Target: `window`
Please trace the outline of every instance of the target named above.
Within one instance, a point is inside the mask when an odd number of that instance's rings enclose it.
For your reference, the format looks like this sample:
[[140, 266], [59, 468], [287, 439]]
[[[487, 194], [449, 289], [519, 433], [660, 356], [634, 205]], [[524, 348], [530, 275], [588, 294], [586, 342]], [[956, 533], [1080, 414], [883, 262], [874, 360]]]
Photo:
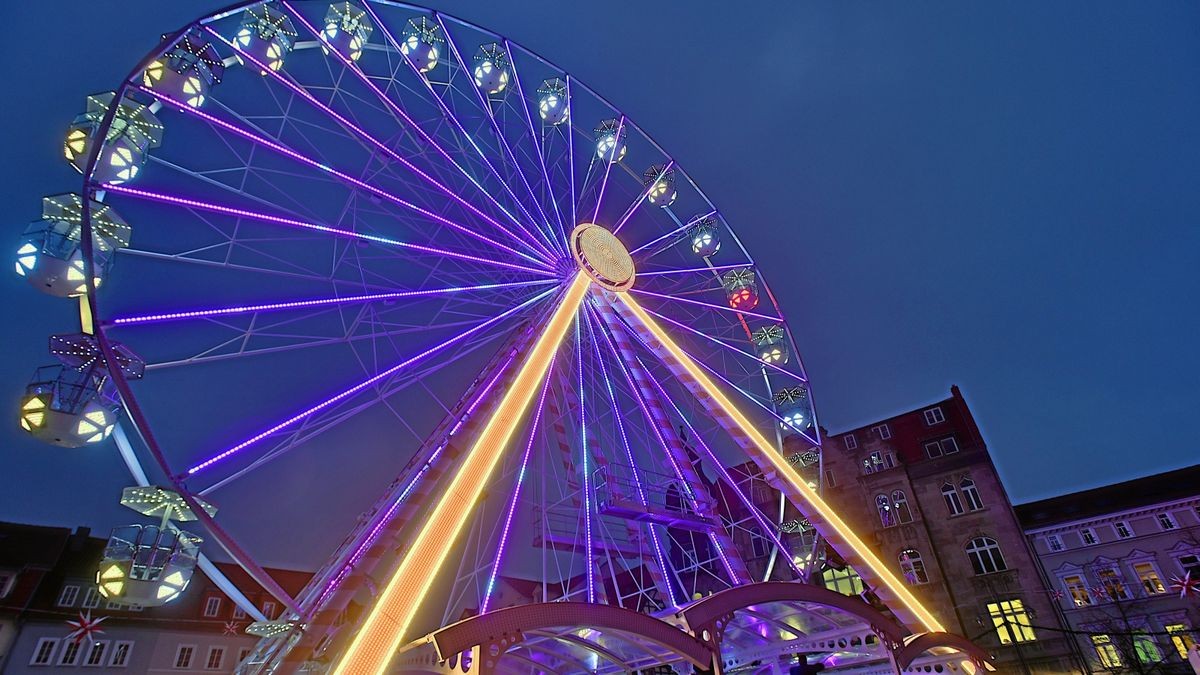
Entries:
[[856, 437], [852, 434], [848, 434], [843, 437], [844, 446], [848, 450], [853, 450], [858, 448]]
[[233, 619], [243, 619], [247, 618], [247, 614], [244, 609], [239, 606], [235, 605], [233, 611]]
[[127, 667], [129, 658], [133, 644], [131, 641], [119, 641], [114, 643], [111, 656], [109, 662], [109, 667]]
[[965, 549], [976, 575], [992, 573], [1006, 570], [1007, 568], [997, 541], [989, 537], [979, 537], [970, 541]]
[[891, 432], [889, 426], [886, 424], [882, 424], [871, 428], [871, 433], [881, 440], [887, 440], [891, 438]]
[[81, 643], [72, 641], [64, 640], [62, 650], [57, 661], [58, 665], [77, 665], [79, 661], [81, 649]]
[[1065, 547], [1059, 535], [1052, 534], [1045, 537], [1047, 546], [1051, 552], [1056, 552], [1064, 550]]
[[1107, 598], [1111, 600], [1129, 600], [1130, 596], [1121, 576], [1118, 570], [1111, 567], [1097, 569], [1096, 573]]
[[1122, 662], [1119, 653], [1108, 635], [1101, 634], [1090, 636], [1102, 666], [1106, 668], [1121, 668]]
[[1183, 572], [1183, 576], [1186, 577], [1190, 574], [1193, 579], [1200, 579], [1200, 556], [1194, 554], [1181, 556], [1176, 560]]
[[179, 645], [177, 651], [174, 662], [174, 668], [179, 669], [183, 669], [190, 668], [193, 656], [196, 648], [195, 645]]
[[30, 665], [36, 666], [41, 665], [50, 665], [52, 662], [53, 654], [58, 644], [58, 639], [50, 638], [40, 638], [34, 650]]
[[[750, 534], [752, 555], [755, 558], [765, 557], [769, 552], [769, 546], [767, 540], [764, 536], [762, 531], [759, 527], [755, 526], [749, 529]], [[264, 606], [264, 613], [267, 613], [266, 604], [272, 604], [267, 602]], [[274, 607], [271, 607], [272, 612]]]
[[836, 487], [836, 483], [834, 475], [831, 469], [824, 472], [825, 483], [825, 487], [831, 488]]
[[209, 670], [219, 670], [223, 667], [224, 654], [225, 652], [224, 647], [215, 646], [209, 648], [206, 660], [205, 668]]
[[1149, 562], [1139, 562], [1132, 565], [1135, 574], [1138, 578], [1143, 588], [1148, 595], [1162, 594], [1166, 590], [1157, 570], [1153, 564]]
[[987, 608], [1000, 640], [1001, 644], [1011, 644], [1015, 642], [1027, 642], [1037, 640], [1027, 613], [1023, 606], [1023, 601], [1019, 599], [1011, 599], [988, 604]]
[[914, 549], [905, 549], [898, 556], [899, 563], [902, 574], [906, 581], [911, 585], [924, 584], [929, 581], [923, 561], [919, 552]]
[[942, 486], [942, 493], [948, 509], [951, 516], [955, 516], [964, 513], [964, 509], [961, 500], [955, 487], [951, 483], [947, 483]]
[[213, 596], [206, 599], [203, 615], [205, 617], [217, 617], [220, 611], [221, 597]]
[[863, 460], [864, 474], [872, 474], [884, 470], [886, 468], [884, 461], [883, 454], [880, 452], [872, 452], [868, 457]]
[[57, 606], [68, 607], [74, 606], [80, 589], [78, 585], [64, 585], [58, 598], [57, 602]]
[[251, 652], [251, 648], [240, 648], [238, 654], [238, 664], [244, 662]]
[[847, 595], [858, 595], [863, 592], [864, 587], [861, 579], [852, 568], [848, 567], [843, 569], [831, 568], [825, 570], [822, 575], [825, 588]]
[[[262, 608], [263, 613], [269, 621], [275, 619], [275, 610], [276, 604], [272, 601], [264, 601]], [[761, 536], [761, 531], [758, 535]]]
[[952, 436], [939, 440], [926, 442], [924, 446], [926, 453], [929, 458], [933, 458], [947, 454], [957, 453], [959, 449], [955, 440]]
[[1085, 546], [1095, 545], [1098, 541], [1095, 532], [1092, 528], [1083, 528], [1078, 531], [1082, 541]]
[[115, 600], [109, 599], [105, 604], [105, 608], [111, 610], [115, 609], [119, 610], [124, 609], [128, 609], [128, 607], [122, 603]]
[[1194, 649], [1196, 645], [1195, 639], [1185, 624], [1176, 623], [1165, 625], [1165, 631], [1170, 637], [1172, 644], [1182, 659], [1186, 661], [1188, 657], [1189, 650]]
[[1117, 521], [1114, 525], [1114, 530], [1118, 538], [1123, 539], [1127, 539], [1133, 537], [1133, 533], [1127, 521]]
[[974, 482], [968, 478], [964, 478], [959, 484], [960, 489], [969, 509], [973, 512], [984, 508], [981, 498]]
[[1157, 645], [1151, 637], [1143, 631], [1133, 631], [1133, 644], [1134, 652], [1139, 662], [1146, 664], [1152, 664], [1162, 662], [1162, 655]]
[[1178, 526], [1173, 516], [1169, 513], [1164, 512], [1157, 514], [1157, 520], [1160, 527], [1163, 531], [1172, 530], [1176, 529]]
[[104, 661], [109, 645], [109, 641], [98, 641], [92, 643], [83, 664], [89, 667], [99, 667], [104, 666]]
[[926, 424], [931, 426], [946, 421], [942, 410], [939, 406], [924, 410], [924, 416]]
[[88, 587], [85, 592], [84, 598], [81, 606], [84, 608], [89, 609], [98, 607], [100, 600], [100, 596], [96, 588], [92, 587]]
[[899, 523], [907, 523], [912, 522], [913, 518], [910, 508], [908, 504], [905, 491], [897, 490], [892, 492], [892, 503], [895, 520]]
[[882, 526], [886, 528], [895, 525], [896, 523], [889, 498], [885, 495], [877, 495], [876, 500], [876, 507]]
[[1070, 575], [1062, 578], [1063, 584], [1068, 594], [1076, 607], [1082, 607], [1092, 605], [1092, 598], [1087, 587], [1086, 583], [1081, 575]]

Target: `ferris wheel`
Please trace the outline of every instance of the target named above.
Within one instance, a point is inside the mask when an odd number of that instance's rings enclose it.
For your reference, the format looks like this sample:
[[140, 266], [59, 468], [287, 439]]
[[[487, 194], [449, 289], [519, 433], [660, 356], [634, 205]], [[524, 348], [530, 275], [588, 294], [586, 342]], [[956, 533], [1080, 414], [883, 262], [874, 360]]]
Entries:
[[[85, 178], [82, 191], [50, 196], [17, 247], [16, 271], [42, 292], [79, 301], [80, 331], [50, 337], [56, 365], [39, 369], [21, 402], [20, 423], [33, 437], [68, 448], [113, 443], [129, 467], [135, 486], [101, 486], [136, 511], [162, 520], [114, 530], [97, 576], [100, 592], [113, 601], [153, 605], [177, 598], [198, 564], [257, 620], [250, 630], [264, 639], [241, 671], [264, 672], [358, 653], [369, 669], [424, 631], [521, 602], [587, 602], [658, 615], [723, 589], [770, 579], [806, 579], [823, 564], [818, 530], [871, 578], [890, 577], [839, 530], [813, 527], [837, 519], [820, 501], [821, 438], [794, 336], [760, 269], [721, 213], [681, 165], [623, 112], [563, 70], [502, 36], [438, 12], [392, 1], [243, 3], [172, 32], [114, 91], [93, 94], [66, 134], [65, 157]], [[601, 669], [670, 662], [656, 649], [617, 656], [611, 643], [578, 657], [527, 643], [508, 652], [511, 673], [575, 662]], [[207, 561], [204, 551], [231, 558], [286, 609], [269, 617]], [[263, 568], [304, 557], [324, 562], [303, 594], [290, 597]], [[785, 500], [764, 506], [732, 468], [748, 463], [783, 477]], [[540, 640], [576, 648], [593, 635], [577, 631]], [[771, 551], [765, 564], [740, 553], [750, 539]]]

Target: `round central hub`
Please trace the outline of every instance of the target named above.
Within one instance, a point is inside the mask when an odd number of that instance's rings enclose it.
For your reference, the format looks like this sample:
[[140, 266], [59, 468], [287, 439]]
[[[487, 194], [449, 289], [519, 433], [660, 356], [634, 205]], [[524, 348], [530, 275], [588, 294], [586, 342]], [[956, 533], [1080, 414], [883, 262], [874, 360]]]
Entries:
[[632, 287], [635, 277], [634, 264], [632, 258], [624, 246], [611, 232], [600, 226], [589, 223], [584, 223], [577, 226], [572, 233], [570, 238], [573, 255], [580, 268], [597, 283], [612, 291], [624, 292]]

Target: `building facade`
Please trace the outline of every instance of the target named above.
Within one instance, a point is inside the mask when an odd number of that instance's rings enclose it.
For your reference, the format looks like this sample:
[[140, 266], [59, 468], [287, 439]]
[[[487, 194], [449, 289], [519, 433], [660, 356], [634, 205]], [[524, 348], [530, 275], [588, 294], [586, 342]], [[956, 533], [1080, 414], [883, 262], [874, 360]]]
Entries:
[[[819, 465], [823, 496], [893, 570], [949, 630], [967, 637], [994, 654], [1001, 673], [1081, 673], [1079, 658], [1044, 587], [1039, 570], [981, 434], [959, 389], [953, 386], [950, 398], [859, 427], [827, 435]], [[789, 507], [780, 512], [780, 498], [751, 464], [729, 470], [763, 512], [781, 516], [781, 536], [793, 550], [803, 550], [804, 517]], [[738, 542], [753, 573], [762, 578], [786, 575], [769, 539], [748, 524]], [[827, 587], [846, 594], [872, 596], [855, 571], [830, 554], [827, 560], [813, 568]], [[785, 451], [803, 465], [807, 448], [794, 444], [800, 439], [794, 435], [785, 441]]]
[[[1085, 656], [1091, 673], [1196, 673], [1186, 660], [1200, 639], [1200, 591], [1184, 593], [1179, 585], [1187, 576], [1200, 581], [1200, 465], [1021, 505], [1016, 509], [1030, 543], [1040, 561], [1050, 596]], [[1192, 657], [1199, 664], [1200, 654]]]
[[[198, 570], [185, 591], [177, 599], [162, 607], [148, 608], [105, 601], [96, 590], [96, 573], [106, 541], [91, 536], [87, 528], [75, 529], [0, 523], [0, 673], [11, 674], [43, 674], [93, 669], [135, 673], [231, 673], [258, 641], [243, 631], [253, 621]], [[74, 630], [65, 622], [79, 619], [81, 613], [105, 620], [98, 626], [105, 633], [77, 643], [67, 637]], [[290, 593], [298, 593], [310, 576], [306, 573], [280, 570], [268, 571]], [[246, 594], [270, 619], [278, 616], [283, 607], [261, 589]], [[218, 563], [218, 567], [242, 589], [258, 589], [238, 567]]]

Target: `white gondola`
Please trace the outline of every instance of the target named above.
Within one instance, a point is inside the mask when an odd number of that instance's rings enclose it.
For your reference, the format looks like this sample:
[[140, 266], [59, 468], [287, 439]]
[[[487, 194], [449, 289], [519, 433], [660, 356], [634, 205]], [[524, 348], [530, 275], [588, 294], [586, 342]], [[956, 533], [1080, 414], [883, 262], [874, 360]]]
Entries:
[[647, 191], [647, 200], [653, 205], [665, 208], [673, 204], [678, 195], [675, 185], [675, 173], [673, 169], [667, 169], [662, 165], [653, 165], [643, 173], [643, 183]]
[[361, 57], [363, 49], [374, 29], [364, 9], [350, 2], [339, 2], [331, 5], [325, 17], [324, 26], [321, 31], [321, 36], [327, 48], [331, 48], [343, 57], [355, 62]]
[[556, 126], [569, 121], [569, 104], [566, 84], [560, 78], [552, 78], [544, 81], [538, 90], [539, 98], [538, 103], [539, 115], [545, 124]]
[[286, 56], [292, 49], [298, 34], [290, 18], [284, 13], [268, 4], [249, 7], [244, 13], [240, 27], [232, 41], [239, 51], [263, 66], [273, 71], [278, 71], [283, 67]]
[[595, 128], [596, 140], [596, 151], [597, 157], [604, 161], [611, 163], [619, 162], [624, 158], [627, 150], [626, 145], [626, 129], [617, 119], [610, 119], [602, 122]]
[[224, 72], [224, 64], [211, 43], [199, 31], [191, 31], [184, 35], [164, 54], [155, 60], [142, 72], [142, 85], [167, 98], [181, 102], [193, 108], [199, 108], [204, 104], [212, 87], [219, 83]]
[[[43, 197], [43, 218], [31, 223], [24, 232], [16, 250], [15, 271], [38, 290], [57, 297], [73, 297], [87, 293], [87, 282], [82, 243], [82, 201], [76, 193]], [[93, 260], [92, 271], [94, 285], [100, 285], [110, 269], [115, 250], [128, 246], [131, 229], [110, 207], [91, 200], [90, 204], [93, 233]]]
[[694, 253], [704, 258], [708, 258], [719, 252], [721, 245], [718, 230], [718, 225], [716, 220], [709, 215], [701, 218], [693, 220], [693, 224], [688, 228], [688, 239]]
[[[112, 124], [104, 138], [102, 149], [97, 159], [92, 177], [93, 182], [118, 184], [130, 181], [138, 175], [146, 159], [148, 151], [161, 144], [163, 128], [156, 116], [144, 105], [126, 97], [119, 104]], [[115, 93], [108, 92], [88, 96], [87, 110], [76, 118], [69, 127], [64, 146], [64, 156], [78, 172], [83, 173], [100, 125], [114, 101]]]
[[418, 19], [410, 19], [403, 33], [403, 39], [400, 44], [400, 51], [411, 64], [421, 73], [427, 73], [433, 70], [438, 64], [440, 56], [440, 44], [445, 41], [439, 35], [439, 28], [437, 24], [429, 21], [423, 16]]

